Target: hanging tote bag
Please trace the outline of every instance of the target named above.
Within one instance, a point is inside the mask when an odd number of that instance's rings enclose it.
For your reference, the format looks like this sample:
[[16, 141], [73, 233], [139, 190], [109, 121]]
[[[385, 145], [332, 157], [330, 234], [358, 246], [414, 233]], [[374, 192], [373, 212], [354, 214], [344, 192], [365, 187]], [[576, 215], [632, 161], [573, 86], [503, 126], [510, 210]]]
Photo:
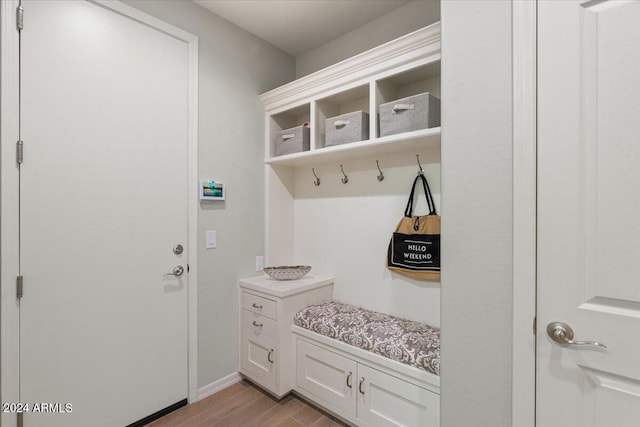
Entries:
[[[387, 262], [387, 269], [408, 276], [415, 279], [440, 281], [440, 216], [437, 215], [434, 200], [425, 176], [420, 173], [414, 180], [404, 216], [398, 224], [388, 247]], [[415, 189], [420, 180], [424, 189], [429, 211], [428, 215], [420, 216], [413, 216]]]

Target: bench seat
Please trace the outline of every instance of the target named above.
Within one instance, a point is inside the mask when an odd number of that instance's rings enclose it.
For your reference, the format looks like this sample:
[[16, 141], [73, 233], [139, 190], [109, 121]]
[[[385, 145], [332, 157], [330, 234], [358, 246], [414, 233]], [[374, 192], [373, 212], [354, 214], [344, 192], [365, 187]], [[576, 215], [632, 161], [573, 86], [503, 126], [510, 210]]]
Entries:
[[344, 342], [348, 344], [427, 371], [439, 376], [440, 346], [440, 329], [418, 322], [408, 320], [334, 301], [324, 303], [310, 306], [298, 311], [294, 317], [294, 324], [298, 326], [328, 337]]

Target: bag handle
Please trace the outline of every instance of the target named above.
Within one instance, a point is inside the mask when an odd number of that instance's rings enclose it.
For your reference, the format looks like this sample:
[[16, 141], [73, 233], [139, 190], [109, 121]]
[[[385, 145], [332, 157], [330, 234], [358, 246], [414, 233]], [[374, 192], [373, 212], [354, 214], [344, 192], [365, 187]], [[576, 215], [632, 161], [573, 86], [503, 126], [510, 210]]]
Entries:
[[437, 215], [436, 210], [435, 204], [428, 182], [426, 178], [423, 174], [418, 174], [413, 183], [411, 191], [407, 205], [405, 211], [405, 217], [412, 217], [414, 204], [415, 187], [419, 179], [421, 179], [425, 193], [425, 198], [426, 196], [429, 211], [429, 215]]
[[414, 202], [415, 188], [418, 180], [422, 178], [423, 187], [425, 191], [425, 195], [427, 202], [429, 211], [429, 215], [435, 214], [435, 205], [433, 201], [428, 183], [426, 183], [426, 178], [424, 178], [424, 175], [419, 173], [414, 180], [405, 212], [405, 217], [412, 217], [413, 212]]

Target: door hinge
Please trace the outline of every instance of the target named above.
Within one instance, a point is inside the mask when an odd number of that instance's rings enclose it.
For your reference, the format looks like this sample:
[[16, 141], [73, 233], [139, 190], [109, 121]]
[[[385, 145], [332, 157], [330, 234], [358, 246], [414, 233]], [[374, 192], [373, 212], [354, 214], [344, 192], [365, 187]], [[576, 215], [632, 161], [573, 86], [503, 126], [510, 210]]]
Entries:
[[16, 285], [16, 295], [18, 299], [21, 299], [23, 296], [23, 276], [19, 275], [21, 276], [17, 276]]
[[24, 159], [24, 150], [23, 145], [24, 145], [22, 140], [18, 140], [20, 141], [17, 141], [16, 152], [16, 160], [19, 165], [23, 163]]
[[25, 415], [21, 412], [18, 412], [17, 415], [17, 427], [23, 427], [23, 415]]
[[24, 25], [23, 21], [24, 15], [24, 10], [22, 6], [21, 5], [17, 7], [16, 12], [16, 22], [17, 30], [20, 31], [23, 29]]
[[533, 321], [533, 334], [536, 335], [537, 333], [537, 316], [534, 316]]

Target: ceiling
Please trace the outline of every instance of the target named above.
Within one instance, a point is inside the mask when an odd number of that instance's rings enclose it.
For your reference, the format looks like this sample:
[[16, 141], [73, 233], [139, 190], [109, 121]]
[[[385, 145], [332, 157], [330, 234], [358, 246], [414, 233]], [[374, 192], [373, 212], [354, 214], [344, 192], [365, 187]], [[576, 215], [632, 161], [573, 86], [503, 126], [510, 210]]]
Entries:
[[297, 56], [351, 31], [410, 2], [412, 0], [192, 0], [196, 3], [210, 10], [216, 14], [254, 34], [293, 56]]

